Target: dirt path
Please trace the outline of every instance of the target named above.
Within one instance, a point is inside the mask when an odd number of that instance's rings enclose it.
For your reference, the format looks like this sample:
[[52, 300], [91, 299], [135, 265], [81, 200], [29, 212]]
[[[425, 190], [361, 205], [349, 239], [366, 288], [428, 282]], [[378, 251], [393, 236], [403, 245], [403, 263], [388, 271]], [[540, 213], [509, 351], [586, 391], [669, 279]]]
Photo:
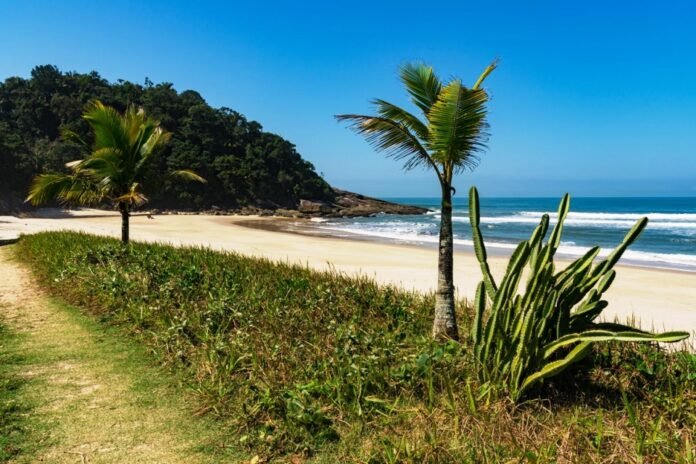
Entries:
[[141, 353], [117, 337], [102, 334], [90, 319], [48, 298], [33, 282], [28, 271], [13, 259], [11, 246], [0, 249], [0, 316], [9, 330], [19, 333], [21, 341], [19, 349], [25, 361], [17, 373], [29, 380], [32, 387], [26, 393], [36, 406], [29, 420], [41, 424], [42, 443], [37, 455], [20, 457], [16, 462], [84, 463], [163, 463], [240, 462], [235, 459], [211, 459], [209, 454], [196, 447], [214, 438], [215, 432], [201, 420], [192, 417], [189, 408], [168, 383], [156, 379], [164, 375], [159, 369], [147, 365]]

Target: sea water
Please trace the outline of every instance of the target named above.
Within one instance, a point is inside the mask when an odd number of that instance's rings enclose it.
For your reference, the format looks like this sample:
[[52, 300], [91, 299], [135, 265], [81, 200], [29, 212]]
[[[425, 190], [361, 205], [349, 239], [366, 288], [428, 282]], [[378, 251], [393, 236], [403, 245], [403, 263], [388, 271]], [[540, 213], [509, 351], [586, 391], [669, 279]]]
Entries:
[[[582, 255], [590, 246], [599, 245], [602, 249], [600, 256], [610, 253], [637, 220], [644, 216], [649, 218], [648, 227], [624, 255], [622, 262], [636, 265], [675, 269], [696, 272], [696, 198], [593, 198], [572, 198], [570, 212], [566, 220], [561, 245], [558, 251], [560, 257], [574, 257]], [[437, 243], [440, 217], [438, 198], [391, 198], [390, 201], [426, 207], [430, 210], [427, 214], [402, 216], [380, 215], [364, 218], [348, 218], [320, 220], [316, 226], [339, 235], [358, 235], [377, 239], [426, 245]], [[481, 227], [488, 249], [493, 253], [509, 253], [520, 241], [528, 238], [544, 213], [550, 214], [552, 226], [556, 221], [559, 198], [481, 198]], [[453, 204], [453, 224], [456, 247], [466, 249], [472, 246], [468, 212], [468, 199], [456, 198]]]

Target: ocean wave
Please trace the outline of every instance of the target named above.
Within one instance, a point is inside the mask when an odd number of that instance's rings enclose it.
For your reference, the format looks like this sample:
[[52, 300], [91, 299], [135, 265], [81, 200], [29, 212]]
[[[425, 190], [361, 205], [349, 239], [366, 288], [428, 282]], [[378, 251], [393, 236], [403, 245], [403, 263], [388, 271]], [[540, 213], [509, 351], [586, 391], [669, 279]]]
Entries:
[[436, 235], [437, 231], [419, 227], [375, 227], [371, 225], [370, 227], [361, 227], [346, 225], [345, 226], [332, 224], [328, 226], [323, 226], [322, 229], [358, 235], [412, 242], [437, 243], [438, 238]]
[[[411, 243], [433, 244], [438, 242], [437, 230], [432, 223], [403, 223], [397, 227], [392, 223], [384, 223], [378, 226], [370, 223], [368, 228], [363, 224], [321, 224], [320, 228], [341, 233], [351, 234]], [[622, 262], [627, 263], [652, 267], [687, 270], [696, 272], [696, 255], [673, 253], [662, 253], [632, 250], [628, 250], [624, 253]], [[580, 257], [588, 251], [590, 247], [578, 246], [572, 241], [563, 241], [558, 250], [558, 256], [568, 258]], [[517, 247], [517, 244], [491, 241], [486, 241], [486, 247], [490, 250], [498, 250], [504, 252], [509, 252]], [[454, 238], [455, 245], [473, 248], [473, 243], [470, 239]], [[600, 258], [608, 256], [612, 249], [602, 249], [599, 254]]]
[[377, 237], [390, 238], [428, 237], [429, 236], [437, 235], [438, 231], [436, 224], [432, 223], [400, 222], [370, 222], [372, 223], [342, 224], [323, 224], [322, 228], [327, 229], [364, 235], [372, 235]]
[[[647, 216], [650, 221], [665, 221], [688, 222], [696, 222], [696, 213], [657, 213], [653, 212], [643, 213], [616, 213], [594, 212], [571, 212], [567, 215], [569, 219], [604, 220], [612, 220], [635, 221]], [[548, 214], [552, 218], [556, 218], [558, 213], [546, 213], [538, 211], [521, 211], [518, 215], [540, 219], [543, 214]]]
[[[574, 217], [569, 215], [564, 224], [570, 226], [622, 228], [629, 229], [636, 223], [636, 220], [628, 220]], [[541, 217], [532, 217], [517, 215], [511, 215], [509, 216], [497, 216], [481, 217], [479, 221], [483, 224], [538, 224]], [[694, 230], [696, 233], [696, 222], [686, 222], [676, 221], [662, 222], [661, 221], [649, 221], [648, 228], [653, 229], [688, 230]], [[465, 223], [469, 222], [469, 216], [453, 216], [453, 222]], [[552, 224], [556, 222], [555, 217], [550, 219]]]

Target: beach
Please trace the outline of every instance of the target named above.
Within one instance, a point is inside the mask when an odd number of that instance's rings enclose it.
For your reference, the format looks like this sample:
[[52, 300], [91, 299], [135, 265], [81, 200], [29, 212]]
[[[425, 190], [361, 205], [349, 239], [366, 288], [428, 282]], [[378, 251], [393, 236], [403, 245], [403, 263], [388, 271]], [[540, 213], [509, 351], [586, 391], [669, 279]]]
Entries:
[[[381, 283], [396, 285], [409, 290], [432, 291], [436, 283], [437, 254], [434, 249], [420, 246], [372, 241], [359, 236], [355, 239], [332, 237], [318, 230], [316, 235], [312, 235], [312, 224], [308, 221], [301, 222], [300, 233], [282, 230], [292, 230], [297, 221], [282, 218], [250, 216], [178, 215], [153, 215], [138, 214], [131, 217], [131, 238], [137, 241], [166, 243], [178, 246], [203, 246], [218, 250], [232, 251], [246, 255], [303, 265], [322, 270], [332, 269], [349, 274], [362, 274], [373, 278]], [[696, 273], [618, 265], [616, 281], [606, 296], [610, 304], [605, 313], [607, 318], [622, 321], [633, 318], [643, 329], [696, 331]], [[55, 210], [43, 210], [32, 217], [22, 218], [10, 216], [0, 217], [0, 239], [49, 230], [72, 230], [116, 237], [120, 235], [120, 217], [116, 213], [87, 209], [65, 213]], [[458, 250], [455, 254], [455, 282], [459, 297], [471, 298], [480, 279], [478, 263], [472, 253]], [[505, 256], [490, 256], [490, 263], [495, 277], [501, 276], [507, 263]]]

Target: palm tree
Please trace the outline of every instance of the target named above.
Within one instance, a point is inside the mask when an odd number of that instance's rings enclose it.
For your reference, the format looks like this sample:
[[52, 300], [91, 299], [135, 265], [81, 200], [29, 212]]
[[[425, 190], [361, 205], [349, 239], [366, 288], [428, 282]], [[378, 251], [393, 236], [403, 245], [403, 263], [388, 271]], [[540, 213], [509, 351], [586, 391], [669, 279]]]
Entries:
[[[160, 127], [158, 122], [146, 116], [143, 110], [130, 105], [122, 116], [115, 108], [106, 106], [98, 100], [88, 105], [83, 117], [92, 128], [94, 140], [90, 153], [86, 158], [68, 163], [69, 173], [48, 173], [37, 176], [33, 181], [26, 201], [38, 206], [54, 199], [64, 204], [85, 205], [99, 205], [106, 201], [112, 202], [120, 211], [122, 222], [121, 238], [124, 243], [129, 242], [129, 218], [132, 208], [146, 203], [149, 199], [142, 193], [141, 189], [150, 161], [169, 141], [171, 134]], [[203, 178], [189, 170], [179, 170], [169, 174], [188, 180], [206, 182]], [[87, 146], [75, 133], [66, 133], [65, 136], [72, 138]]]
[[408, 170], [418, 167], [430, 168], [435, 172], [441, 187], [441, 219], [439, 241], [438, 280], [433, 328], [433, 336], [439, 339], [445, 338], [458, 339], [458, 331], [455, 310], [453, 271], [452, 196], [454, 192], [452, 180], [455, 174], [468, 168], [475, 169], [478, 159], [477, 154], [484, 150], [488, 135], [486, 123], [488, 95], [481, 87], [487, 76], [497, 67], [495, 61], [486, 68], [472, 87], [468, 89], [458, 78], [443, 83], [435, 74], [431, 67], [420, 64], [407, 64], [400, 69], [401, 80], [412, 101], [422, 114], [420, 117], [384, 100], [378, 99], [373, 100], [377, 115], [342, 114], [335, 117], [340, 121], [347, 121], [350, 128], [363, 135], [376, 150], [385, 152], [387, 156], [404, 161], [404, 169]]

